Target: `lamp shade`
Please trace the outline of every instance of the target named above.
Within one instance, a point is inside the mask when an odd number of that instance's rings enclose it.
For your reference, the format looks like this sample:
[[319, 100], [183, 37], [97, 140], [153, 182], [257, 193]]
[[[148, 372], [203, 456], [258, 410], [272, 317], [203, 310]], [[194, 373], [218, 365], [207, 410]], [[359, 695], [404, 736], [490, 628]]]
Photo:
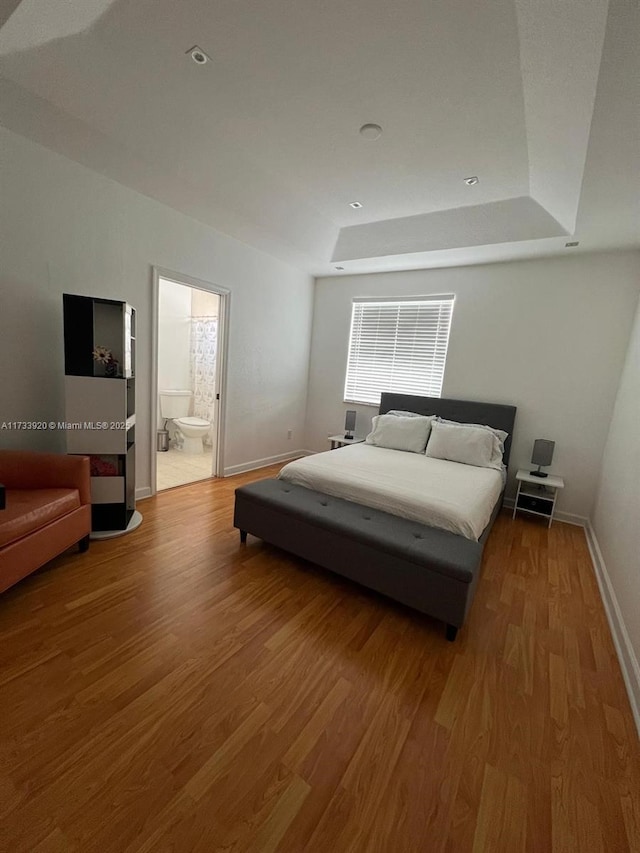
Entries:
[[543, 439], [539, 439], [534, 441], [533, 451], [531, 461], [534, 465], [543, 466], [547, 466], [551, 465], [554, 451], [555, 443], [554, 441]]

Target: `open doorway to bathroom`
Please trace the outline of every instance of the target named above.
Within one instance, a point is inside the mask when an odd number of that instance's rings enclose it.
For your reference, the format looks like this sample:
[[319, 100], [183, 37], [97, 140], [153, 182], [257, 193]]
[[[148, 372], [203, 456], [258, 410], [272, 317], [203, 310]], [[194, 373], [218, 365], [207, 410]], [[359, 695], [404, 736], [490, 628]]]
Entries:
[[200, 283], [194, 284], [193, 280], [156, 271], [154, 277], [157, 311], [156, 339], [157, 347], [155, 387], [156, 391], [155, 480], [155, 492], [209, 478], [221, 474], [221, 405], [223, 378], [223, 340], [225, 336], [226, 292]]

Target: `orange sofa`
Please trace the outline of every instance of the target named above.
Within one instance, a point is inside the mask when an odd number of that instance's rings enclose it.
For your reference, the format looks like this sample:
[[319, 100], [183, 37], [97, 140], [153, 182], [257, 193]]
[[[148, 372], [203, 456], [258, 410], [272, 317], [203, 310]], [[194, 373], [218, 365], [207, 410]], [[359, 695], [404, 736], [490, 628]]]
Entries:
[[74, 544], [79, 544], [81, 552], [88, 549], [91, 525], [90, 469], [88, 457], [22, 451], [0, 450], [0, 483], [4, 488], [4, 508], [0, 508], [0, 592], [5, 590]]

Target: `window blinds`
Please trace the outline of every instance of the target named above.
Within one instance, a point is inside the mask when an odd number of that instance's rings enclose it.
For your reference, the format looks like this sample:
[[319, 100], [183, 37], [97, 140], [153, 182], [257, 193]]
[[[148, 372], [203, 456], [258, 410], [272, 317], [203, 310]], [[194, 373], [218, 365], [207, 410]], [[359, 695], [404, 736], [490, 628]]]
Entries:
[[344, 397], [346, 402], [379, 404], [382, 391], [440, 397], [441, 393], [454, 300], [454, 296], [440, 296], [435, 298], [377, 299], [358, 299], [353, 302], [352, 318]]

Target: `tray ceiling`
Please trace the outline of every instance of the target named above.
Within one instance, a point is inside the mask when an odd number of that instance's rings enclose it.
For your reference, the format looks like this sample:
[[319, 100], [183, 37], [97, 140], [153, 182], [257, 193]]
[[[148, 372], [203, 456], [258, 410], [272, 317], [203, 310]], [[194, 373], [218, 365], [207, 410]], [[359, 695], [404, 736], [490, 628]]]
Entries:
[[[284, 0], [181, 0], [10, 0], [0, 21], [0, 123], [137, 190], [318, 275], [333, 271], [337, 262], [350, 271], [466, 263], [564, 251], [564, 244], [574, 233], [588, 249], [637, 245], [637, 234], [627, 219], [638, 203], [614, 172], [638, 167], [637, 143], [621, 147], [605, 133], [612, 116], [637, 127], [637, 65], [629, 27], [639, 23], [639, 9], [623, 0], [498, 0], [484, 5], [468, 0], [408, 0], [391, 6], [386, 0], [325, 0], [321, 3]], [[581, 203], [582, 188], [602, 184], [614, 188], [599, 214]], [[368, 142], [357, 131], [367, 121], [383, 127], [381, 138]], [[197, 66], [187, 52], [196, 43], [211, 57], [207, 65]], [[463, 179], [477, 174], [480, 183], [469, 188]]]

